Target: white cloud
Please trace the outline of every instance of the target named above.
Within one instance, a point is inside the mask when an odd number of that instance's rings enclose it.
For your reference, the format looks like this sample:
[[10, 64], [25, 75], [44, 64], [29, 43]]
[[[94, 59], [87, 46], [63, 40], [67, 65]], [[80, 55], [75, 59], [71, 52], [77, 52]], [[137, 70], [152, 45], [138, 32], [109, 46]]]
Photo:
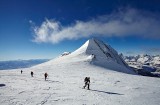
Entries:
[[124, 37], [122, 36], [136, 35], [140, 37], [156, 38], [160, 38], [160, 22], [157, 17], [157, 16], [149, 12], [143, 11], [138, 10], [130, 8], [127, 8], [123, 9], [119, 9], [119, 10], [108, 15], [98, 17], [88, 21], [77, 21], [69, 26], [62, 26], [62, 25], [59, 21], [51, 20], [46, 19], [41, 25], [42, 26], [34, 26], [34, 31], [35, 35], [33, 40], [36, 42], [45, 42], [58, 43], [64, 40], [71, 40], [76, 39], [93, 36], [103, 36], [108, 37], [115, 36]]

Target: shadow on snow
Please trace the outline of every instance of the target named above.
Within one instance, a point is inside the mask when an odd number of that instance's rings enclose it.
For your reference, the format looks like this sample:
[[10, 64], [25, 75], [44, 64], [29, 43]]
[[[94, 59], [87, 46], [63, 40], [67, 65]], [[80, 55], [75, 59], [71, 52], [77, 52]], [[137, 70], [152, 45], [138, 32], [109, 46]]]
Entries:
[[117, 95], [125, 95], [123, 94], [116, 93], [112, 92], [108, 92], [99, 90], [92, 90], [91, 88], [91, 91], [94, 91], [104, 93]]
[[4, 84], [0, 84], [0, 87], [7, 86]]

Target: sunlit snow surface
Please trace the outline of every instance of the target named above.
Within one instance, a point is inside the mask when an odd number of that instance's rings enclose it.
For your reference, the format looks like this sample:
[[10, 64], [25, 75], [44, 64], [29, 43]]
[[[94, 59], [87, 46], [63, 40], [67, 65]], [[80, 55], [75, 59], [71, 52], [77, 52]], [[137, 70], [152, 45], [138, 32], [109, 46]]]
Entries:
[[[107, 67], [99, 66], [95, 65], [92, 56], [87, 54], [83, 52], [87, 48], [83, 47], [83, 50], [76, 51], [69, 55], [63, 56], [39, 65], [29, 68], [23, 69], [23, 73], [21, 75], [19, 70], [10, 70], [0, 71], [0, 105], [159, 105], [160, 101], [160, 79], [158, 78], [146, 77], [118, 72], [115, 70], [105, 68]], [[82, 89], [84, 85], [84, 78], [88, 75], [91, 79], [91, 83], [90, 90]], [[46, 71], [49, 75], [47, 81], [44, 80], [44, 74]], [[30, 77], [30, 73], [32, 70], [34, 73], [34, 77]], [[116, 63], [112, 63], [116, 66]]]

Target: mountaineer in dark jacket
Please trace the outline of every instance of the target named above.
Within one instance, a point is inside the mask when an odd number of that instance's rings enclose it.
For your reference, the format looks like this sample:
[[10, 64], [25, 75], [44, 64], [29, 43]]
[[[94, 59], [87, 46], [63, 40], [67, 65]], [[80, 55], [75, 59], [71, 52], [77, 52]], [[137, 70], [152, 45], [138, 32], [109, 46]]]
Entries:
[[48, 74], [46, 73], [44, 74], [45, 80], [46, 80], [48, 76]]
[[31, 71], [31, 77], [33, 77], [33, 71]]
[[21, 75], [23, 71], [21, 69]]
[[85, 82], [85, 86], [83, 88], [85, 89], [86, 86], [88, 86], [88, 90], [90, 90], [90, 77], [85, 77], [84, 82]]

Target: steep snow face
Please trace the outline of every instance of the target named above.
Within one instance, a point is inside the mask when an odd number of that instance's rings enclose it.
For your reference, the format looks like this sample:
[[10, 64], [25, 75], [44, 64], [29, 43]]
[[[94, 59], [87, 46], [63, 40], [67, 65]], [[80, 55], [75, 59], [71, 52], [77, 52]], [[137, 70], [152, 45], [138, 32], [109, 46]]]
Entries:
[[78, 55], [85, 54], [89, 44], [89, 40], [84, 43], [86, 44], [84, 44], [78, 49], [73, 52], [72, 55]]
[[135, 74], [133, 70], [132, 71], [125, 62], [111, 46], [105, 44], [101, 41], [93, 38], [93, 39], [88, 40], [87, 42], [74, 52], [70, 55], [73, 56], [85, 56], [83, 55], [87, 56], [91, 56], [91, 64], [93, 64], [103, 67], [113, 70], [117, 71], [131, 74]]

